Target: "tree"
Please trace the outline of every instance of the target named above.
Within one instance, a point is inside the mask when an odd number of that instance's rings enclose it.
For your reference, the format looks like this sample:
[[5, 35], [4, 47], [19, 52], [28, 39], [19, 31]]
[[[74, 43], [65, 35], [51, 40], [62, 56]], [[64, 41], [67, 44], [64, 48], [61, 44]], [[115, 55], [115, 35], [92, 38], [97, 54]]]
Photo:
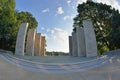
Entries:
[[28, 22], [29, 24], [29, 26], [27, 27], [32, 28], [36, 28], [38, 24], [36, 20], [31, 13], [27, 12], [20, 12], [17, 10], [15, 10], [15, 0], [1, 0], [0, 3], [0, 47], [1, 49], [10, 50], [14, 51], [15, 50], [15, 46], [17, 35], [18, 30], [21, 23], [23, 23]]
[[38, 25], [38, 23], [31, 13], [27, 12], [22, 12], [16, 11], [16, 14], [19, 26], [22, 22], [23, 23], [28, 22], [29, 24], [28, 28], [36, 28]]
[[14, 37], [16, 28], [15, 29], [16, 23], [16, 17], [14, 13], [15, 5], [15, 1], [13, 0], [8, 0], [10, 1], [6, 0], [1, 0], [0, 5], [0, 46], [1, 44], [0, 48], [6, 49], [10, 47], [13, 42], [11, 37]]
[[116, 48], [114, 49], [120, 48], [120, 15], [118, 9], [117, 12], [114, 8], [113, 10], [113, 14], [114, 13], [112, 17], [112, 22], [111, 27], [112, 25], [112, 30], [110, 35], [112, 39], [110, 41], [111, 46], [114, 47]]
[[[98, 48], [99, 53], [103, 53], [102, 52], [115, 49], [120, 48], [120, 46], [117, 46], [116, 41], [116, 38], [119, 34], [120, 36], [120, 32], [116, 32], [119, 31], [120, 31], [120, 25], [119, 27], [120, 21], [118, 17], [120, 16], [119, 11], [114, 9], [114, 7], [112, 10], [112, 7], [108, 5], [100, 3], [94, 3], [94, 2], [90, 0], [89, 2], [89, 0], [85, 3], [81, 4], [79, 4], [77, 8], [78, 14], [74, 19], [74, 23], [73, 25], [74, 29], [72, 30], [76, 31], [76, 27], [83, 27], [82, 22], [83, 20], [91, 18], [90, 19], [92, 20], [94, 27], [94, 28], [96, 35], [97, 42]], [[118, 40], [117, 42], [120, 41], [120, 39], [117, 39]], [[117, 30], [116, 28], [117, 26]], [[115, 18], [116, 17], [118, 18]]]

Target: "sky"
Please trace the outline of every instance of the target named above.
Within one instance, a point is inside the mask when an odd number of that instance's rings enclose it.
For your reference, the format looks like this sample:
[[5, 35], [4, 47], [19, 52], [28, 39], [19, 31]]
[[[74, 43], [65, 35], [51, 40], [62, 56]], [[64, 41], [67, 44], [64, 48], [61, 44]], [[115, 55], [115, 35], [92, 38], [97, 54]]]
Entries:
[[[38, 23], [37, 30], [38, 33], [42, 33], [43, 36], [46, 36], [46, 43], [47, 45], [46, 50], [49, 51], [54, 51], [69, 52], [69, 45], [68, 36], [70, 36], [73, 28], [72, 26], [73, 24], [73, 19], [77, 14], [77, 5], [79, 4], [83, 4], [81, 3], [86, 2], [86, 0], [15, 0], [16, 2], [16, 9], [20, 11], [26, 11], [31, 13], [36, 19]], [[118, 9], [120, 12], [120, 0], [92, 0], [95, 2], [101, 3], [99, 2], [105, 3], [109, 5], [110, 5], [116, 9]]]

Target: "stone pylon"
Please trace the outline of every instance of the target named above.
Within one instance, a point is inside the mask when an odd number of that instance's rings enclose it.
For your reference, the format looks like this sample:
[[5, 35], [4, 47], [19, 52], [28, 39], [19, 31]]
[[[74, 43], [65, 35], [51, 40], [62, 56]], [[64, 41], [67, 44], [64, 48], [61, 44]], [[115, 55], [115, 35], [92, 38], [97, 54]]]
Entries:
[[74, 56], [78, 56], [78, 45], [76, 32], [72, 32], [72, 47], [73, 45], [72, 50], [72, 55]]
[[92, 22], [89, 18], [88, 20], [84, 20], [83, 22], [84, 30], [85, 40], [86, 54], [87, 57], [92, 57], [97, 56], [97, 47], [96, 38], [93, 26]]
[[29, 29], [27, 37], [26, 47], [26, 51], [25, 55], [32, 56], [34, 56], [34, 45], [35, 41], [36, 29]]
[[44, 56], [45, 54], [45, 50], [46, 52], [45, 48], [46, 44], [45, 36], [42, 36], [41, 39], [41, 49], [40, 47], [41, 52], [41, 56]]
[[78, 56], [81, 57], [85, 57], [86, 55], [85, 40], [84, 33], [84, 28], [80, 27], [77, 27], [76, 30], [77, 37], [77, 41], [78, 47], [77, 46], [78, 52]]
[[86, 0], [89, 1], [93, 2], [93, 0]]
[[41, 33], [36, 33], [35, 39], [34, 50], [34, 56], [40, 56], [41, 52], [41, 48], [40, 50], [41, 46]]
[[72, 56], [72, 36], [69, 36], [69, 55]]
[[25, 42], [26, 34], [28, 26], [28, 23], [22, 23], [19, 28], [18, 34], [17, 37], [15, 51], [15, 55], [20, 55], [24, 56], [24, 54]]

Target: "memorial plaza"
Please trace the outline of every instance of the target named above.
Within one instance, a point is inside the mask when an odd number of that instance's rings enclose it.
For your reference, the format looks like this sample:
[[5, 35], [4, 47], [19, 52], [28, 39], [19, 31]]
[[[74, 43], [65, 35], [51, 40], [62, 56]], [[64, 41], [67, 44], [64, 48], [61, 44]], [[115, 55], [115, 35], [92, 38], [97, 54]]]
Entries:
[[[106, 52], [102, 54], [104, 55], [98, 56], [97, 49], [96, 39], [93, 27], [92, 21], [89, 19], [83, 21], [83, 26], [81, 29], [80, 27], [76, 28], [76, 31], [74, 31], [70, 34], [73, 36], [69, 36], [69, 55], [67, 56], [45, 56], [45, 51], [46, 43], [45, 36], [41, 36], [41, 33], [37, 33], [36, 30], [37, 29], [29, 29], [27, 33], [27, 31], [28, 23], [23, 23], [21, 24], [19, 29], [17, 38], [16, 43], [15, 53], [14, 56], [11, 52], [3, 50], [0, 50], [0, 80], [119, 80], [120, 78], [119, 74], [120, 72], [120, 54], [119, 56], [120, 50], [110, 51], [112, 52]], [[27, 41], [26, 38], [26, 34], [27, 36]], [[25, 44], [26, 42], [26, 46]]]
[[[119, 80], [120, 79], [119, 73], [120, 73], [120, 56], [117, 56], [116, 58], [114, 58], [108, 61], [108, 62], [101, 66], [98, 66], [98, 67], [92, 69], [84, 70], [83, 71], [78, 71], [79, 72], [57, 73], [55, 72], [55, 73], [47, 73], [43, 71], [43, 72], [31, 71], [31, 70], [27, 70], [27, 69], [17, 66], [17, 64], [15, 65], [15, 64], [13, 64], [5, 59], [3, 56], [1, 56], [2, 55], [2, 53], [4, 53], [4, 52], [0, 52], [0, 80]], [[49, 63], [52, 63], [52, 61], [53, 61], [53, 63], [55, 63], [55, 61], [52, 60], [57, 60], [57, 59], [54, 59], [57, 58], [57, 57], [51, 57], [49, 58], [47, 57], [47, 58], [44, 58], [44, 60], [42, 61], [39, 59], [39, 62], [42, 63], [44, 62], [44, 63], [47, 63], [48, 60], [49, 60]], [[71, 61], [67, 61], [65, 63], [71, 63], [72, 60], [72, 63], [74, 62], [75, 63], [76, 61], [82, 62], [80, 61], [80, 59], [75, 59], [75, 57], [72, 58], [71, 56], [70, 59], [69, 58], [68, 56], [66, 58]], [[60, 60], [59, 63], [63, 63], [65, 59], [66, 60], [65, 57], [61, 57], [62, 59], [61, 60], [59, 59], [60, 57], [58, 57], [58, 60]], [[119, 51], [117, 51], [117, 53], [120, 53], [120, 50]], [[14, 56], [14, 57], [17, 57], [17, 56]], [[89, 58], [88, 60], [90, 60]], [[56, 61], [57, 63], [58, 61]], [[48, 59], [48, 60], [45, 59]], [[43, 57], [42, 58], [43, 59]], [[35, 61], [33, 60], [33, 61]], [[86, 61], [88, 61], [86, 60]], [[21, 59], [21, 58], [20, 58]], [[22, 58], [23, 59], [23, 58]], [[29, 58], [30, 59], [30, 58]], [[28, 60], [28, 59], [27, 60]], [[37, 59], [38, 60], [38, 59]], [[84, 60], [84, 59], [83, 59]]]
[[120, 2], [117, 0], [29, 0], [31, 1], [23, 0], [24, 1], [18, 0], [1, 0], [0, 3], [0, 80], [120, 80], [120, 11]]

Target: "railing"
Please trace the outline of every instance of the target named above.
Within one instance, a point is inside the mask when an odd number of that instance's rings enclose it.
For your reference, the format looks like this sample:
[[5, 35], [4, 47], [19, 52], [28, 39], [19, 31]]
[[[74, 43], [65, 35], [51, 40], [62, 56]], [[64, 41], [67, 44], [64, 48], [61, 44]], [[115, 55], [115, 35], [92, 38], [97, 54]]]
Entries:
[[28, 70], [39, 72], [55, 73], [66, 73], [73, 72], [77, 72], [90, 69], [100, 66], [107, 62], [112, 58], [113, 58], [115, 57], [110, 57], [106, 55], [103, 56], [96, 59], [91, 60], [82, 62], [70, 63], [43, 63], [30, 61], [28, 60], [20, 59], [6, 53], [5, 54], [1, 54], [2, 57], [11, 63], [21, 67]]

